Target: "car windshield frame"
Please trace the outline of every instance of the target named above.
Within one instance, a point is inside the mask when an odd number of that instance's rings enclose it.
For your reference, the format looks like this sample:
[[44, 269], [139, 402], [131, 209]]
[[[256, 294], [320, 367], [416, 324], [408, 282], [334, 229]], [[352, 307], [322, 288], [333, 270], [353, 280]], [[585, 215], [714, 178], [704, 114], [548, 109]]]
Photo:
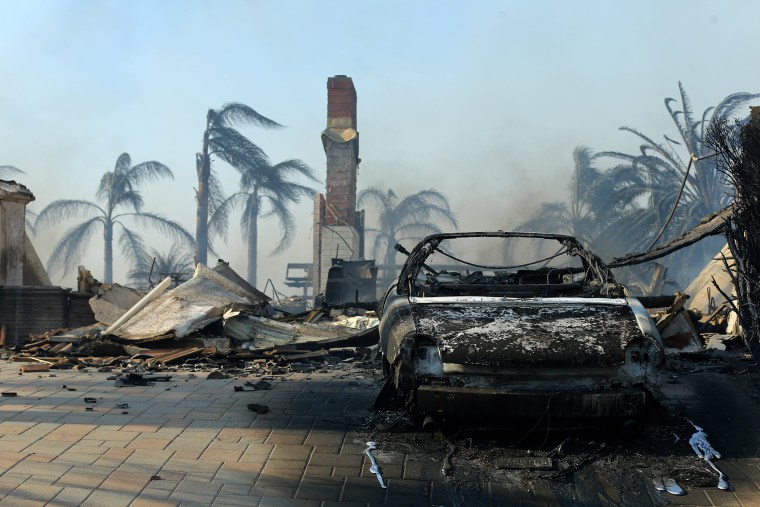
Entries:
[[[565, 248], [563, 255], [580, 258], [582, 267], [570, 267], [562, 268], [563, 273], [584, 273], [586, 283], [595, 283], [600, 287], [606, 287], [609, 294], [609, 286], [619, 287], [607, 265], [595, 254], [585, 249], [577, 239], [572, 236], [567, 235], [530, 232], [512, 232], [498, 231], [496, 232], [475, 232], [441, 233], [430, 235], [419, 242], [409, 254], [398, 278], [397, 287], [397, 293], [412, 295], [411, 288], [413, 282], [418, 279], [421, 271], [430, 269], [425, 264], [427, 260], [434, 252], [438, 252], [445, 256], [451, 256], [447, 253], [438, 249], [438, 245], [443, 241], [451, 239], [470, 238], [519, 238], [553, 240], [557, 242]], [[535, 262], [542, 262], [540, 258]]]

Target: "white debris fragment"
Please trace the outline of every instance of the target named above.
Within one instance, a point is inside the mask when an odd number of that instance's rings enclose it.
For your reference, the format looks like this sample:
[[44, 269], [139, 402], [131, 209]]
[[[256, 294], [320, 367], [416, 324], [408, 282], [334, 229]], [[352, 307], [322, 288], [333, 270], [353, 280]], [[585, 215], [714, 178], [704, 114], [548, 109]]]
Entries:
[[339, 326], [361, 330], [365, 330], [379, 325], [379, 319], [376, 317], [358, 316], [348, 317], [344, 315], [339, 315], [332, 323], [333, 326]]
[[719, 474], [719, 478], [717, 488], [723, 490], [731, 490], [731, 486], [728, 482], [726, 477], [723, 473], [712, 461], [715, 458], [720, 459], [722, 455], [713, 448], [707, 439], [707, 435], [702, 428], [689, 421], [696, 431], [688, 441], [698, 457], [703, 459]]
[[717, 487], [722, 490], [731, 490], [731, 486], [730, 485], [727, 481], [725, 475], [721, 472], [720, 471], [719, 481]]
[[387, 488], [383, 477], [382, 472], [376, 461], [374, 457], [371, 452], [377, 448], [377, 444], [373, 440], [366, 443], [368, 447], [365, 449], [365, 453], [369, 458], [371, 462], [370, 472], [375, 474], [382, 488]]
[[665, 490], [669, 493], [673, 495], [680, 496], [685, 494], [685, 492], [677, 483], [674, 479], [670, 478], [664, 478], [664, 482]]
[[689, 440], [691, 446], [699, 458], [705, 459], [721, 458], [721, 454], [713, 448], [707, 439], [707, 435], [701, 427], [697, 426], [692, 423], [696, 431]]

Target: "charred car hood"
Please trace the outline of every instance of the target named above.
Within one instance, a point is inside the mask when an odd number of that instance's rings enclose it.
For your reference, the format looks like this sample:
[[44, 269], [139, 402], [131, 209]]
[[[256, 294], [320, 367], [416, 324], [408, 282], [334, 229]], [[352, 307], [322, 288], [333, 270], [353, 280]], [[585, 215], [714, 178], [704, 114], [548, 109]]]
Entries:
[[575, 298], [517, 299], [451, 297], [447, 298], [432, 298], [410, 298], [410, 308], [418, 333], [433, 338], [438, 346], [442, 362], [475, 366], [505, 367], [512, 366], [583, 366], [590, 367], [619, 365], [624, 362], [626, 345], [633, 339], [643, 335], [633, 311], [625, 299]]

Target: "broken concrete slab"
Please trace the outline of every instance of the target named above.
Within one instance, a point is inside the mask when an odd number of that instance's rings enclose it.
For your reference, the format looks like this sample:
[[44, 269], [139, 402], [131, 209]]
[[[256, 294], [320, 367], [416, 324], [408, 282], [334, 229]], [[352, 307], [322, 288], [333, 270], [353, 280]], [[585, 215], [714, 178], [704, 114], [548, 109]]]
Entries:
[[171, 283], [171, 277], [166, 277], [160, 282], [144, 296], [133, 306], [129, 309], [104, 331], [106, 335], [114, 333], [133, 317], [157, 298], [168, 288]]
[[97, 294], [89, 300], [89, 304], [94, 313], [96, 320], [109, 326], [115, 322], [146, 295], [144, 292], [114, 283], [115, 284], [102, 284], [97, 289]]

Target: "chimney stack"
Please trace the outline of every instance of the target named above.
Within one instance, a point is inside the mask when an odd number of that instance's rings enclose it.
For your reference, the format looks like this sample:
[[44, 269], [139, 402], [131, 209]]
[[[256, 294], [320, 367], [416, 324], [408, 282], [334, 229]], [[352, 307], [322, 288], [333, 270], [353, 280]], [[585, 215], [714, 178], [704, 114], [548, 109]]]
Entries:
[[315, 195], [313, 245], [312, 284], [315, 294], [323, 292], [326, 286], [328, 270], [333, 266], [334, 259], [349, 261], [362, 259], [364, 255], [364, 213], [356, 211], [358, 165], [360, 161], [359, 154], [359, 135], [357, 131], [357, 96], [351, 76], [337, 75], [327, 79], [327, 124], [321, 135], [321, 139], [326, 156], [326, 193]]
[[352, 79], [344, 75], [339, 75], [327, 79], [328, 96], [327, 113], [327, 128], [323, 132], [322, 139], [327, 158], [326, 183], [326, 203], [327, 207], [325, 221], [326, 225], [342, 225], [354, 227], [356, 218], [356, 197], [358, 162], [358, 133], [356, 129], [357, 103], [356, 92]]

